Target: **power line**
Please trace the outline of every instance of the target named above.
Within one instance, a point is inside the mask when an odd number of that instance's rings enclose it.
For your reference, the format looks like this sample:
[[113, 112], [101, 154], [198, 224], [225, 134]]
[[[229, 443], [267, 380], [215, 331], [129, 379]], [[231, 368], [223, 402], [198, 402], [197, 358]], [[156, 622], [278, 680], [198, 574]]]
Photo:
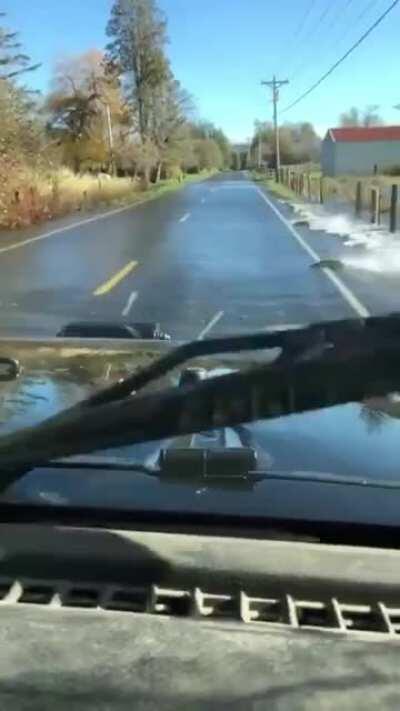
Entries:
[[346, 30], [342, 35], [341, 39], [339, 40], [338, 45], [339, 46], [343, 45], [349, 35], [355, 28], [366, 16], [381, 0], [370, 0], [360, 13], [358, 14], [353, 23], [349, 23], [349, 24]]
[[378, 0], [370, 0], [370, 1], [361, 12], [358, 16], [356, 20], [356, 22], [357, 22], [364, 18], [367, 13], [380, 1]]
[[322, 11], [316, 21], [312, 26], [309, 31], [306, 35], [304, 39], [309, 39], [320, 26], [324, 21], [332, 7], [332, 5], [329, 0], [326, 6]]
[[[310, 16], [313, 9], [317, 1], [318, 0], [310, 0], [310, 1], [306, 10], [303, 14], [292, 36], [291, 42], [298, 40], [304, 27], [306, 26], [307, 21]], [[279, 55], [279, 62], [277, 62], [277, 67], [279, 68], [282, 62], [286, 55], [286, 50]]]
[[400, 0], [394, 0], [394, 1], [363, 34], [350, 48], [326, 73], [305, 92], [282, 111], [285, 112], [292, 108], [305, 98], [321, 84], [326, 78], [332, 74], [339, 65], [343, 63], [354, 50], [359, 47], [362, 43], [382, 22], [386, 17], [395, 7], [400, 1]]
[[295, 32], [294, 37], [295, 39], [299, 37], [303, 29], [306, 24], [309, 17], [317, 1], [318, 0], [310, 0], [310, 2], [306, 11], [303, 15], [303, 16]]
[[331, 21], [328, 26], [327, 30], [329, 31], [335, 24], [338, 19], [345, 14], [350, 6], [353, 2], [355, 0], [347, 0], [343, 8], [339, 7], [337, 13], [331, 19]]
[[[316, 21], [311, 27], [303, 39], [303, 42], [307, 41], [308, 43], [315, 33], [323, 24], [325, 20], [333, 6], [330, 2], [330, 0], [328, 2], [318, 17]], [[310, 62], [310, 57], [305, 56], [304, 60], [297, 63], [297, 67], [294, 68], [294, 72], [291, 77], [291, 81], [300, 74]]]
[[[347, 0], [343, 8], [339, 7], [338, 6], [336, 14], [332, 18], [325, 31], [327, 34], [337, 23], [338, 19], [346, 18], [346, 14], [350, 6], [355, 0]], [[336, 49], [339, 43], [339, 45], [343, 44], [343, 40], [348, 34], [348, 30], [354, 29], [354, 25], [348, 22], [347, 31], [342, 32], [340, 40], [336, 38], [328, 46], [328, 51], [333, 45]], [[300, 65], [299, 70], [296, 75], [296, 80], [305, 73], [303, 71], [315, 63], [314, 57], [310, 56], [307, 62], [305, 61]], [[358, 17], [355, 23], [356, 25], [360, 18]], [[373, 0], [371, 1], [375, 2], [378, 0]], [[293, 77], [291, 77], [291, 78], [293, 82]]]

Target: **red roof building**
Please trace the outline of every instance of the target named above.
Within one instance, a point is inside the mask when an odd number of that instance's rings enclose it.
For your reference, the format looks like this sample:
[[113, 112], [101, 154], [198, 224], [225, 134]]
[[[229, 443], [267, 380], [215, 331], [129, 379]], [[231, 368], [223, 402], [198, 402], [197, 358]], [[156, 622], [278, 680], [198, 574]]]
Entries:
[[329, 129], [322, 143], [321, 165], [324, 174], [333, 176], [350, 174], [357, 175], [367, 175], [381, 172], [395, 166], [400, 166], [400, 126], [381, 126], [377, 127], [345, 127]]

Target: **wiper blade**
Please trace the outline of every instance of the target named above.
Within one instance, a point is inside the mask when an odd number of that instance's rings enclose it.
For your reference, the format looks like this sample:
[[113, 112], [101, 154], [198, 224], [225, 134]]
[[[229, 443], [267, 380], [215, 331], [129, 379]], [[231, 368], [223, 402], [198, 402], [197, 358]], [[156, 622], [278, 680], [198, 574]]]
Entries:
[[[4, 488], [31, 468], [55, 459], [131, 444], [164, 439], [224, 427], [342, 404], [392, 392], [400, 388], [400, 316], [392, 316], [358, 321], [335, 322], [299, 330], [226, 339], [214, 339], [184, 346], [120, 384], [101, 393], [95, 407], [93, 397], [33, 427], [0, 438], [0, 487]], [[134, 390], [186, 360], [187, 353], [198, 355], [200, 346], [203, 355], [229, 350], [228, 346], [241, 350], [243, 345], [248, 350], [264, 347], [284, 347], [281, 357], [272, 363], [204, 380], [199, 383], [148, 394], [126, 397], [134, 384]], [[311, 342], [304, 336], [311, 333], [318, 334]]]
[[[78, 457], [70, 458], [68, 457], [44, 462], [37, 466], [41, 468], [62, 469], [67, 469], [71, 471], [75, 470], [81, 472], [84, 470], [115, 471], [117, 470], [144, 474], [148, 476], [159, 478], [161, 472], [159, 468], [151, 467], [136, 461], [122, 460], [118, 458], [89, 457]], [[1, 484], [1, 474], [0, 476], [0, 486]]]
[[176, 348], [160, 358], [155, 362], [115, 384], [104, 389], [85, 400], [83, 404], [90, 407], [121, 399], [139, 391], [147, 385], [159, 379], [176, 368], [195, 358], [232, 353], [241, 353], [278, 348], [282, 350], [281, 360], [288, 361], [295, 359], [314, 357], [328, 348], [335, 347], [339, 348], [364, 345], [366, 347], [375, 345], [384, 339], [396, 337], [400, 338], [400, 314], [396, 313], [381, 317], [371, 317], [367, 319], [348, 319], [316, 323], [305, 327], [292, 328], [285, 330], [273, 330], [237, 336], [229, 336], [190, 342]]

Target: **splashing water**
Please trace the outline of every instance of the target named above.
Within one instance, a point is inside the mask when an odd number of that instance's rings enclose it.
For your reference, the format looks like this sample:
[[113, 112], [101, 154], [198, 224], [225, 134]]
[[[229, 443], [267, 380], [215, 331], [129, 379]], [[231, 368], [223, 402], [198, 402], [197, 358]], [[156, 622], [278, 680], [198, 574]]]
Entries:
[[335, 235], [343, 238], [343, 249], [339, 255], [335, 255], [345, 267], [377, 273], [388, 274], [396, 274], [400, 272], [400, 237], [392, 234], [383, 226], [375, 226], [354, 217], [344, 211], [339, 213], [330, 211], [326, 206], [295, 204], [290, 204], [297, 217], [292, 221], [307, 220], [310, 230], [323, 232], [329, 235]]

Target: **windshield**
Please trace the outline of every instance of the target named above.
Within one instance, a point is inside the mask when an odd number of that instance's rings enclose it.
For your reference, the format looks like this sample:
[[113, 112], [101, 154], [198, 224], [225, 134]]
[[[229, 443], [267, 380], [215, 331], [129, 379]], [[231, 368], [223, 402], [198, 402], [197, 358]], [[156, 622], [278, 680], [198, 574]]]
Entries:
[[[19, 366], [19, 377], [1, 376], [0, 436], [7, 436], [37, 425], [87, 399], [152, 364], [183, 342], [254, 333], [285, 333], [319, 323], [362, 321], [399, 311], [398, 187], [400, 172], [400, 127], [392, 56], [396, 47], [400, 0], [365, 3], [361, 0], [284, 2], [273, 8], [263, 1], [97, 0], [62, 3], [39, 0], [29, 9], [25, 0], [2, 0], [0, 32], [0, 356]], [[374, 386], [354, 389], [341, 368], [329, 382], [325, 399], [315, 394], [311, 369], [306, 380], [287, 383], [284, 365], [328, 357], [331, 335], [324, 331], [323, 339], [275, 351], [272, 345], [219, 354], [216, 348], [146, 381], [143, 397], [171, 388], [189, 388], [185, 408], [190, 412], [190, 386], [271, 362], [286, 390], [259, 417], [238, 417], [234, 382], [224, 396], [229, 418], [205, 429], [191, 429], [180, 409], [180, 426], [153, 437], [135, 430], [131, 445], [115, 436], [66, 450], [66, 455], [83, 456], [84, 483], [66, 470], [36, 472], [38, 463], [47, 468], [54, 455], [29, 461], [27, 476], [17, 481], [11, 497], [98, 505], [106, 499], [116, 505], [193, 508], [242, 511], [247, 499], [252, 513], [264, 510], [265, 496], [255, 497], [274, 476], [336, 478], [340, 482], [398, 483], [398, 397]], [[181, 468], [175, 460], [163, 471], [164, 451], [252, 451], [255, 458], [243, 471], [238, 458], [217, 465], [227, 472], [223, 485], [212, 457], [200, 471], [189, 457], [184, 466], [198, 474], [179, 484], [170, 475]], [[113, 475], [95, 471], [93, 460], [142, 467], [142, 472], [119, 474], [110, 499], [109, 482]], [[177, 414], [167, 398], [165, 424]], [[352, 357], [361, 346], [355, 338], [346, 352]], [[335, 350], [342, 354], [343, 342], [332, 335]], [[128, 499], [125, 491], [135, 483], [138, 492]], [[142, 385], [131, 389], [141, 397]]]

